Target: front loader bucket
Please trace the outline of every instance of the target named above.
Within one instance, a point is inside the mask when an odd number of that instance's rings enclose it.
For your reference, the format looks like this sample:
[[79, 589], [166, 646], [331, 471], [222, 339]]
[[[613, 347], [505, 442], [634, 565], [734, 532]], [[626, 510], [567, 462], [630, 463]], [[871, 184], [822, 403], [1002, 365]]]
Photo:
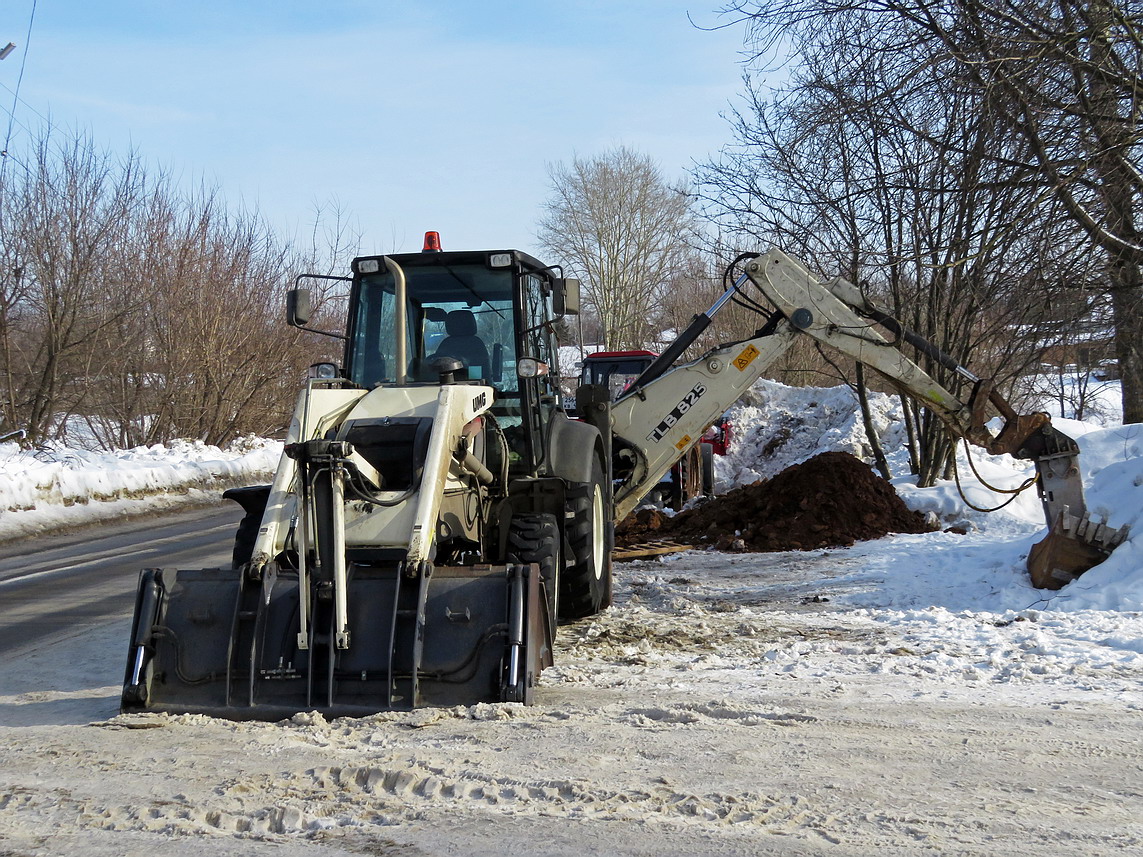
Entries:
[[1034, 587], [1046, 589], [1059, 589], [1106, 559], [1114, 548], [1126, 538], [1127, 527], [1115, 531], [1104, 524], [1093, 522], [1086, 516], [1079, 518], [1070, 515], [1066, 508], [1053, 523], [1046, 537], [1032, 546], [1027, 561], [1027, 568]]
[[237, 569], [146, 570], [141, 574], [121, 710], [204, 714], [234, 719], [278, 720], [303, 711], [317, 710], [328, 716], [357, 716], [424, 705], [460, 705], [500, 701], [530, 702], [540, 670], [551, 663], [551, 629], [538, 566], [430, 567], [427, 563], [414, 575], [404, 569], [350, 565], [348, 647], [338, 647], [330, 630], [331, 607], [320, 584], [311, 590], [311, 619], [306, 637], [300, 635], [298, 577], [288, 570], [254, 579]]

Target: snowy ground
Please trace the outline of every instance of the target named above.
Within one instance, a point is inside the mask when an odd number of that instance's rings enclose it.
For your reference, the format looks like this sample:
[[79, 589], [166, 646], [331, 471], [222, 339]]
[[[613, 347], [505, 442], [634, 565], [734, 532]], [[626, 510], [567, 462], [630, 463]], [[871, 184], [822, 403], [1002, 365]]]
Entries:
[[[328, 722], [311, 714], [280, 724], [237, 724], [201, 717], [115, 716], [127, 622], [73, 635], [51, 650], [9, 652], [0, 667], [0, 854], [185, 855], [212, 854], [837, 854], [1143, 854], [1143, 752], [1138, 741], [1143, 695], [1143, 542], [1135, 536], [1102, 565], [1057, 593], [1033, 590], [1022, 564], [1043, 523], [1033, 494], [992, 516], [967, 510], [951, 484], [918, 491], [904, 476], [895, 481], [908, 502], [968, 531], [899, 536], [838, 550], [762, 555], [695, 552], [616, 566], [616, 605], [603, 615], [562, 628], [556, 666], [544, 673], [537, 706], [488, 705]], [[862, 436], [844, 389], [802, 391], [761, 382], [736, 415], [739, 448], [719, 465], [723, 484], [754, 478], [828, 448], [861, 450]], [[1081, 444], [1090, 506], [1137, 532], [1143, 507], [1143, 427], [1060, 422]], [[1026, 473], [1010, 462], [973, 454], [988, 480], [1016, 486]], [[895, 430], [890, 399], [876, 398], [881, 432], [891, 439]], [[974, 503], [983, 503], [984, 489], [966, 479]]]

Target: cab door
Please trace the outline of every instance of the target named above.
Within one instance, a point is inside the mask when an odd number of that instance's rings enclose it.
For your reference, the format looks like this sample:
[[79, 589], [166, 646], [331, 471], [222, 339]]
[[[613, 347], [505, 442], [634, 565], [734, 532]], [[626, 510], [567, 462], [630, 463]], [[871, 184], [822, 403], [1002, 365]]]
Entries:
[[536, 358], [547, 370], [533, 377], [520, 379], [524, 421], [529, 435], [533, 471], [544, 471], [550, 469], [545, 457], [544, 439], [547, 435], [550, 422], [558, 410], [562, 413], [559, 404], [557, 350], [551, 321], [554, 317], [551, 290], [547, 280], [537, 274], [525, 273], [521, 278], [522, 327], [518, 349], [518, 356]]

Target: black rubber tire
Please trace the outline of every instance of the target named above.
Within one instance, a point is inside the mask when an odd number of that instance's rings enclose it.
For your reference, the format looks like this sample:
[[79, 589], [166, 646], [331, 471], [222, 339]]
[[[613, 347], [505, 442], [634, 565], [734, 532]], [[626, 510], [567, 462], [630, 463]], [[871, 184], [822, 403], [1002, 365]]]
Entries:
[[701, 443], [700, 447], [702, 467], [702, 489], [705, 496], [709, 497], [714, 495], [714, 455], [713, 446], [708, 443]]
[[688, 451], [676, 464], [671, 471], [672, 481], [670, 488], [668, 504], [671, 509], [678, 512], [683, 510], [689, 498], [687, 494], [687, 487], [689, 480], [689, 473], [691, 453]]
[[509, 564], [538, 564], [547, 595], [549, 615], [554, 627], [556, 622], [559, 605], [560, 539], [556, 517], [551, 514], [529, 514], [513, 516], [509, 529], [506, 559]]
[[593, 463], [592, 480], [580, 491], [573, 492], [568, 502], [568, 540], [573, 553], [574, 565], [564, 571], [559, 613], [562, 619], [574, 620], [595, 614], [610, 605], [611, 585], [611, 555], [614, 532], [607, 518], [607, 487], [600, 462], [596, 458]]

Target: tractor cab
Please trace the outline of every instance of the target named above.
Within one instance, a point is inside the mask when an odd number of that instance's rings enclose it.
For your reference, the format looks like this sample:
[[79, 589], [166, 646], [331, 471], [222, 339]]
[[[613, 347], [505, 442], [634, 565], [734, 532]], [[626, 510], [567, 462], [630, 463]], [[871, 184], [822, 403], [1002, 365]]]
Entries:
[[654, 352], [647, 350], [629, 350], [596, 352], [585, 357], [582, 364], [580, 383], [607, 386], [611, 401], [615, 401], [648, 368], [658, 355]]
[[511, 464], [514, 472], [533, 472], [544, 464], [544, 432], [559, 403], [557, 353], [552, 321], [560, 315], [578, 312], [578, 281], [561, 279], [535, 258], [518, 251], [442, 252], [435, 233], [427, 234], [425, 252], [361, 257], [353, 261], [343, 375], [351, 383], [365, 389], [467, 383], [494, 388], [491, 411], [509, 442]]

